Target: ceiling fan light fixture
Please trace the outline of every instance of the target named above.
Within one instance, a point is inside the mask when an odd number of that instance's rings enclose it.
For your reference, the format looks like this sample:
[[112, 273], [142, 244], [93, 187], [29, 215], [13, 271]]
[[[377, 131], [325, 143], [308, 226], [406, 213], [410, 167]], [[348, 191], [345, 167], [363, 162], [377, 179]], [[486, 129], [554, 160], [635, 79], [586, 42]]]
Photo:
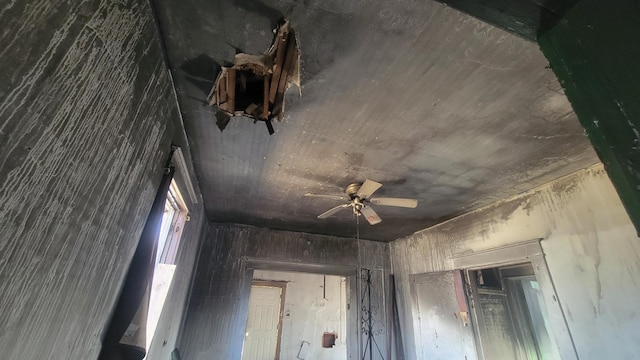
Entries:
[[350, 207], [357, 216], [363, 215], [366, 220], [372, 225], [379, 224], [382, 220], [370, 205], [373, 204], [383, 206], [389, 206], [409, 208], [413, 208], [417, 207], [417, 200], [405, 198], [372, 198], [372, 196], [383, 184], [367, 179], [362, 183], [352, 182], [345, 188], [345, 192], [348, 196], [348, 198], [341, 196], [306, 193], [305, 196], [342, 200], [346, 200], [347, 203], [332, 208], [317, 217], [323, 219], [327, 218], [333, 215], [343, 209]]

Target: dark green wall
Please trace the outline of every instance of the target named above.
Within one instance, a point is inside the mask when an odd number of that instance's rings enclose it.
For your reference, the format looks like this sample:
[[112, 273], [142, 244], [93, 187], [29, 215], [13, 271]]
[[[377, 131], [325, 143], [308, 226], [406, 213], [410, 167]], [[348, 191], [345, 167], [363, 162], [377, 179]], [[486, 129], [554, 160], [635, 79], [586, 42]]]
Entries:
[[568, 12], [556, 26], [539, 37], [539, 45], [565, 90], [567, 96], [606, 168], [636, 229], [640, 232], [640, 1], [620, 0], [615, 2], [615, 6], [608, 2], [596, 0], [582, 0]]

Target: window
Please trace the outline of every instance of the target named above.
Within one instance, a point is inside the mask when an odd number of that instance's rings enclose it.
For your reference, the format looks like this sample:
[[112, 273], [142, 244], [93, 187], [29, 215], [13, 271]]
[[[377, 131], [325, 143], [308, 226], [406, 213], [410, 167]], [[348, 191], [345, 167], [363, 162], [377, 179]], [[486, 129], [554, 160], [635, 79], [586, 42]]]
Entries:
[[577, 354], [545, 261], [540, 238], [525, 242], [463, 255], [453, 259], [454, 267], [464, 270], [472, 325], [480, 359], [516, 359], [529, 360], [578, 359]]
[[482, 349], [486, 359], [560, 359], [556, 342], [551, 333], [549, 317], [532, 264], [529, 263], [467, 271], [468, 281], [471, 285], [472, 296], [475, 300], [475, 305], [476, 318], [478, 322], [480, 339], [483, 345]]
[[174, 180], [172, 181], [165, 205], [165, 212], [163, 218], [160, 235], [158, 242], [158, 249], [156, 259], [156, 264], [160, 263], [165, 264], [175, 264], [180, 240], [185, 221], [188, 221], [188, 210]]
[[151, 344], [163, 307], [168, 295], [169, 290], [175, 271], [180, 240], [185, 222], [189, 220], [188, 210], [182, 197], [174, 180], [171, 184], [167, 197], [166, 203], [159, 235], [151, 293], [147, 321], [146, 349], [148, 350]]

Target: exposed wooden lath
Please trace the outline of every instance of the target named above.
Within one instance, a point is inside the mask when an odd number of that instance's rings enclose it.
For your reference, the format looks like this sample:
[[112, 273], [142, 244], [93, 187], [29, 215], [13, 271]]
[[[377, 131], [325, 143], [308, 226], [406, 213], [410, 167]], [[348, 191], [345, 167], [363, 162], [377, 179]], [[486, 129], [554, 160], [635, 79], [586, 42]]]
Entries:
[[264, 121], [270, 134], [274, 133], [272, 120], [282, 121], [284, 117], [284, 93], [291, 84], [300, 86], [300, 53], [295, 32], [286, 21], [279, 27], [272, 45], [264, 55], [253, 55], [241, 53], [236, 54], [233, 67], [223, 67], [209, 95], [211, 105], [217, 107], [216, 124], [222, 132], [233, 116], [245, 116], [254, 119], [254, 122]]

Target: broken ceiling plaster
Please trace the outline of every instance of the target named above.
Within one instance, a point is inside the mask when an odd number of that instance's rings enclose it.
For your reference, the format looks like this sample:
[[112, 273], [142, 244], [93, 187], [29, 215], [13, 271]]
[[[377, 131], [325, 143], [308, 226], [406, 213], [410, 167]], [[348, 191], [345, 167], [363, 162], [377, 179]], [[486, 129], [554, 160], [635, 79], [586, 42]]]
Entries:
[[298, 42], [295, 32], [290, 26], [289, 22], [285, 21], [277, 30], [273, 43], [267, 52], [261, 55], [253, 55], [242, 53], [236, 54], [233, 67], [223, 67], [217, 78], [209, 96], [210, 105], [217, 107], [216, 118], [216, 123], [219, 129], [223, 131], [233, 116], [244, 116], [254, 119], [254, 122], [264, 121], [270, 134], [274, 133], [272, 120], [282, 121], [284, 117], [284, 94], [290, 86], [295, 85], [300, 91], [300, 54]]

